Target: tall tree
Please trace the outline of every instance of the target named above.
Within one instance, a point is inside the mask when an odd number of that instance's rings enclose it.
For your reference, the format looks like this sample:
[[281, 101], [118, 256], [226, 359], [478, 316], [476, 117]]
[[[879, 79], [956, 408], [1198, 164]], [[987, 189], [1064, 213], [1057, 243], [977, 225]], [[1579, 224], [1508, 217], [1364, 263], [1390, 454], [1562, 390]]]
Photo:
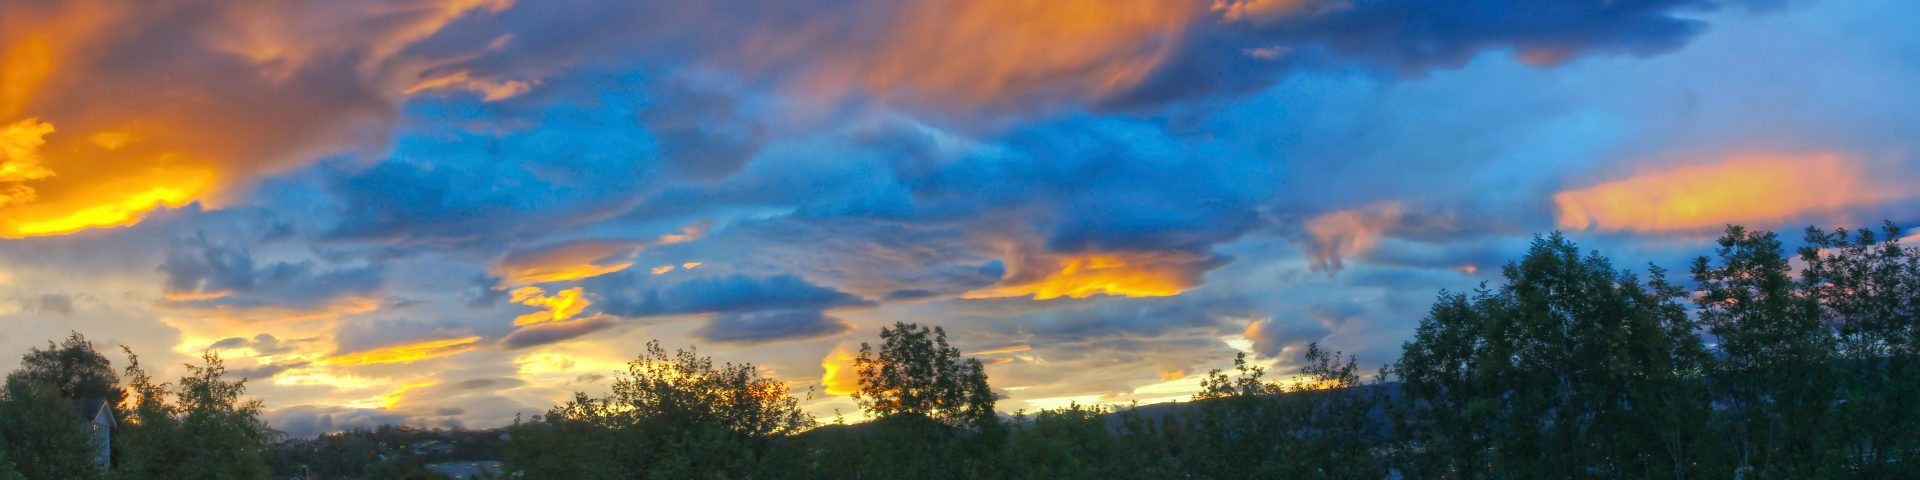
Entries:
[[854, 396], [864, 410], [878, 417], [887, 417], [904, 414], [929, 418], [952, 426], [974, 428], [987, 428], [995, 419], [995, 396], [991, 390], [982, 364], [975, 358], [962, 359], [959, 350], [948, 344], [945, 331], [939, 327], [929, 328], [898, 322], [893, 327], [883, 328], [880, 335], [883, 342], [878, 349], [864, 342], [855, 364], [859, 377], [859, 387]]
[[1414, 421], [1405, 427], [1411, 448], [1425, 453], [1408, 467], [1418, 476], [1473, 478], [1500, 476], [1572, 478], [1663, 477], [1699, 476], [1700, 454], [1709, 438], [1704, 423], [1704, 391], [1692, 388], [1705, 355], [1685, 310], [1674, 301], [1680, 294], [1656, 268], [1652, 288], [1627, 273], [1614, 270], [1609, 260], [1597, 254], [1585, 255], [1562, 235], [1555, 234], [1535, 239], [1526, 256], [1502, 270], [1507, 283], [1496, 291], [1483, 291], [1472, 297], [1444, 294], [1392, 370], [1401, 376]]
[[1832, 432], [1841, 465], [1849, 474], [1873, 478], [1920, 477], [1920, 465], [1904, 459], [1920, 458], [1920, 414], [1912, 407], [1920, 402], [1920, 249], [1900, 244], [1902, 229], [1889, 222], [1877, 231], [1872, 229], [1822, 231], [1811, 227], [1806, 230], [1806, 243], [1799, 253], [1804, 264], [1801, 289], [1817, 303], [1821, 321], [1835, 330], [1841, 371]]
[[140, 364], [138, 357], [130, 348], [122, 346], [128, 358], [128, 365], [125, 369], [127, 403], [120, 410], [126, 413], [119, 418], [112, 439], [114, 445], [115, 465], [114, 473], [116, 477], [129, 479], [166, 477], [180, 469], [182, 440], [178, 434], [177, 408], [169, 403], [171, 393], [169, 383], [155, 381]]
[[69, 337], [58, 343], [49, 340], [46, 349], [32, 348], [23, 357], [19, 369], [9, 374], [9, 378], [17, 378], [24, 381], [51, 386], [65, 399], [103, 399], [117, 405], [121, 399], [118, 376], [114, 373], [110, 360], [96, 350], [91, 343], [79, 332], [72, 332]]
[[1832, 337], [1822, 323], [1817, 301], [1797, 290], [1787, 256], [1774, 233], [1729, 226], [1719, 239], [1714, 258], [1698, 257], [1691, 271], [1702, 293], [1695, 298], [1700, 321], [1717, 340], [1719, 359], [1712, 374], [1715, 397], [1727, 403], [1723, 432], [1731, 443], [1735, 463], [1745, 474], [1771, 478], [1809, 478], [1835, 475], [1822, 469], [1833, 464], [1829, 456], [1833, 451], [1822, 444], [1823, 422], [1833, 398]]
[[202, 355], [202, 365], [187, 365], [188, 374], [180, 379], [176, 393], [176, 406], [179, 412], [180, 464], [173, 478], [193, 479], [262, 478], [270, 474], [265, 462], [264, 450], [276, 434], [261, 418], [263, 403], [257, 399], [243, 399], [246, 379], [226, 380], [224, 363], [216, 353], [208, 352]]

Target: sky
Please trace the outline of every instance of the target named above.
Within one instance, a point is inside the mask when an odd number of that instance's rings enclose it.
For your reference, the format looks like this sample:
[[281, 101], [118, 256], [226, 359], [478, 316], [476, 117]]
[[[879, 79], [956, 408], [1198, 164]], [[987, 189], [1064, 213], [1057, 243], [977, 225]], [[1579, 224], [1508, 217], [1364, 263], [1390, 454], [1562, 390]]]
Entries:
[[1243, 353], [1285, 375], [1309, 342], [1355, 354], [1368, 371], [1393, 360], [1437, 294], [1493, 284], [1536, 234], [1557, 230], [1637, 271], [1651, 264], [1681, 272], [1727, 222], [1780, 231], [1792, 242], [1804, 226], [1920, 225], [1920, 79], [1920, 3], [1897, 0], [824, 0], [747, 1], [443, 0], [244, 1], [4, 0], [0, 31], [0, 368], [11, 369], [24, 351], [77, 330], [118, 361], [124, 344], [164, 378], [211, 350], [268, 406], [271, 425], [298, 436], [373, 424], [490, 428], [606, 385], [650, 340], [757, 367], [788, 384], [816, 416], [858, 418], [849, 363], [860, 345], [897, 320], [943, 327], [960, 350], [983, 360], [1003, 410], [1188, 399], [1204, 374]]

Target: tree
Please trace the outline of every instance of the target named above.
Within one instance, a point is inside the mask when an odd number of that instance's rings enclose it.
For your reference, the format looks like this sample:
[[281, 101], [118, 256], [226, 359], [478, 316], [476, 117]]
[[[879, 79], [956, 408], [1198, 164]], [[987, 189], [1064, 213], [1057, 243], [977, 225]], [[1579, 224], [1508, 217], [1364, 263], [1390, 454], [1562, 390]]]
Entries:
[[1839, 461], [1852, 476], [1888, 478], [1920, 476], [1920, 465], [1903, 459], [1920, 458], [1920, 415], [1911, 407], [1920, 403], [1920, 250], [1900, 244], [1902, 229], [1888, 222], [1878, 231], [1871, 229], [1825, 231], [1809, 227], [1799, 255], [1804, 264], [1800, 289], [1817, 305], [1821, 322], [1835, 330], [1839, 369], [1833, 445], [1840, 455]]
[[1723, 431], [1731, 443], [1735, 462], [1749, 474], [1772, 478], [1804, 478], [1830, 476], [1836, 473], [1823, 471], [1833, 450], [1821, 445], [1824, 418], [1833, 399], [1832, 338], [1823, 324], [1817, 300], [1797, 291], [1790, 264], [1774, 233], [1729, 226], [1718, 242], [1715, 258], [1698, 257], [1691, 272], [1702, 293], [1695, 300], [1700, 321], [1717, 340], [1719, 359], [1711, 376], [1715, 396], [1728, 404]]
[[1413, 476], [1452, 478], [1503, 476], [1568, 478], [1667, 477], [1701, 476], [1701, 454], [1710, 438], [1704, 424], [1706, 397], [1696, 386], [1705, 355], [1684, 308], [1674, 301], [1683, 292], [1666, 282], [1663, 271], [1654, 268], [1651, 287], [1626, 272], [1615, 271], [1608, 259], [1597, 254], [1584, 255], [1565, 237], [1557, 234], [1536, 238], [1523, 260], [1503, 269], [1506, 284], [1496, 291], [1482, 289], [1473, 296], [1443, 294], [1391, 370], [1402, 378], [1404, 451], [1417, 453], [1406, 467]]
[[33, 348], [23, 356], [20, 367], [8, 375], [9, 379], [17, 378], [23, 381], [51, 386], [65, 399], [104, 399], [115, 405], [119, 404], [122, 394], [110, 361], [100, 353], [79, 332], [72, 332], [68, 338], [57, 344], [49, 340], [46, 349]]
[[975, 358], [960, 359], [960, 351], [948, 344], [944, 329], [937, 327], [930, 329], [913, 324], [896, 322], [895, 326], [881, 330], [882, 346], [877, 350], [864, 342], [855, 364], [859, 377], [859, 387], [853, 396], [864, 410], [878, 417], [905, 415], [926, 417], [950, 426], [980, 429], [989, 427], [995, 420], [995, 397], [990, 388], [982, 364]]
[[171, 394], [168, 383], [156, 383], [140, 365], [138, 357], [129, 347], [122, 346], [129, 359], [124, 372], [127, 380], [126, 394], [128, 405], [123, 405], [119, 411], [127, 412], [119, 418], [112, 438], [116, 458], [114, 475], [121, 478], [158, 478], [167, 476], [180, 469], [181, 454], [178, 450], [181, 445], [178, 433], [177, 408], [167, 402]]
[[202, 355], [202, 365], [187, 365], [188, 374], [180, 379], [176, 396], [181, 453], [180, 466], [174, 473], [174, 478], [193, 479], [260, 478], [270, 476], [263, 451], [276, 433], [260, 418], [264, 404], [258, 399], [242, 400], [245, 390], [245, 379], [229, 381], [224, 378], [226, 369], [216, 353], [208, 352]]
[[85, 422], [79, 419], [71, 402], [56, 386], [33, 382], [20, 378], [9, 378], [6, 383], [4, 395], [0, 395], [0, 433], [19, 472], [27, 478], [38, 479], [97, 478], [103, 474], [96, 460], [96, 451], [90, 442]]
[[97, 463], [96, 450], [90, 440], [86, 421], [78, 416], [73, 401], [77, 399], [104, 399], [112, 403], [120, 398], [117, 378], [112, 371], [110, 361], [93, 349], [92, 344], [76, 331], [60, 344], [49, 341], [46, 349], [33, 348], [23, 356], [20, 368], [8, 374], [4, 392], [0, 394], [0, 438], [4, 438], [8, 453], [19, 472], [27, 478], [93, 478], [104, 474]]
[[800, 466], [801, 454], [785, 437], [813, 426], [813, 418], [802, 411], [784, 383], [763, 376], [752, 364], [717, 364], [688, 348], [669, 354], [655, 341], [616, 379], [608, 395], [599, 399], [584, 394], [530, 422], [517, 424], [509, 430], [514, 439], [506, 455], [510, 468], [533, 478], [748, 478], [780, 476]]

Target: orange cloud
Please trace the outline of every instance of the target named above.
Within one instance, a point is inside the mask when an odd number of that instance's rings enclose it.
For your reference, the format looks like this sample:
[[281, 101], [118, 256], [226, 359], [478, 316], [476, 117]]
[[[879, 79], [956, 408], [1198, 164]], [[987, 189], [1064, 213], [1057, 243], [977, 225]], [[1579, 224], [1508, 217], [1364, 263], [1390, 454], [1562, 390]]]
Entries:
[[1385, 232], [1400, 224], [1404, 211], [1403, 206], [1396, 202], [1387, 202], [1363, 208], [1331, 212], [1311, 218], [1305, 224], [1306, 232], [1313, 237], [1315, 243], [1310, 252], [1313, 258], [1312, 270], [1333, 272], [1342, 269], [1344, 256], [1360, 254], [1371, 250]]
[[1208, 259], [1196, 255], [1179, 252], [1116, 252], [1065, 255], [1047, 259], [1028, 259], [1016, 256], [1010, 266], [1008, 276], [997, 285], [965, 293], [962, 298], [993, 298], [1031, 296], [1038, 301], [1063, 297], [1084, 298], [1098, 294], [1132, 297], [1172, 296], [1199, 285]]
[[584, 288], [578, 287], [557, 291], [552, 295], [546, 295], [544, 289], [528, 286], [511, 291], [511, 301], [519, 304], [543, 308], [545, 311], [521, 315], [515, 319], [514, 326], [521, 326], [552, 322], [564, 321], [580, 313], [592, 303], [582, 296]]
[[510, 253], [498, 260], [490, 270], [490, 274], [500, 277], [505, 285], [525, 285], [583, 279], [623, 270], [632, 266], [631, 260], [643, 245], [636, 242], [601, 240], [584, 240], [556, 244]]
[[[31, 118], [0, 126], [0, 239], [69, 233], [90, 228], [127, 226], [139, 222], [147, 212], [160, 207], [177, 208], [190, 203], [212, 186], [216, 177], [209, 168], [182, 160], [176, 153], [118, 152], [135, 138], [125, 132], [101, 132], [81, 142], [61, 142], [55, 144], [64, 155], [52, 158], [46, 156], [48, 137], [56, 132], [54, 125]], [[105, 175], [92, 175], [122, 162], [145, 166]]]
[[845, 396], [857, 392], [859, 379], [854, 356], [839, 349], [837, 349], [822, 359], [821, 365], [824, 372], [820, 381], [826, 394]]
[[873, 36], [872, 41], [848, 41], [844, 27], [816, 25], [746, 42], [759, 62], [779, 65], [804, 52], [823, 60], [805, 66], [799, 81], [808, 89], [856, 89], [878, 97], [937, 104], [1019, 106], [1033, 102], [1097, 100], [1135, 86], [1167, 59], [1190, 22], [1207, 11], [1205, 3], [1188, 0], [919, 0], [900, 3], [872, 22], [885, 27], [862, 36]]
[[435, 381], [424, 381], [422, 382], [414, 382], [403, 384], [394, 390], [382, 395], [379, 399], [378, 403], [382, 409], [392, 409], [406, 399], [406, 394], [410, 391], [439, 384], [441, 382]]
[[336, 356], [323, 359], [317, 363], [322, 365], [343, 366], [358, 366], [382, 364], [407, 363], [450, 356], [468, 352], [477, 349], [480, 336], [427, 341], [413, 344], [402, 345]]
[[1859, 161], [1829, 154], [1805, 156], [1748, 156], [1728, 158], [1715, 163], [1687, 165], [1555, 194], [1558, 227], [1575, 230], [1595, 229], [1605, 231], [1698, 231], [1715, 229], [1724, 225], [1781, 221], [1914, 197], [1920, 190], [1914, 185], [1899, 185], [1876, 179]]
[[[367, 127], [387, 121], [395, 104], [440, 65], [491, 46], [446, 50], [437, 58], [424, 58], [405, 49], [460, 17], [483, 11], [498, 12], [512, 2], [460, 0], [343, 1], [309, 5], [274, 2], [141, 2], [106, 0], [17, 0], [0, 17], [0, 146], [7, 158], [0, 161], [0, 237], [18, 238], [133, 225], [153, 210], [197, 203], [213, 209], [231, 201], [228, 197], [262, 177], [298, 167], [328, 154], [374, 144]], [[471, 77], [460, 83], [495, 98], [518, 88], [509, 81]]]

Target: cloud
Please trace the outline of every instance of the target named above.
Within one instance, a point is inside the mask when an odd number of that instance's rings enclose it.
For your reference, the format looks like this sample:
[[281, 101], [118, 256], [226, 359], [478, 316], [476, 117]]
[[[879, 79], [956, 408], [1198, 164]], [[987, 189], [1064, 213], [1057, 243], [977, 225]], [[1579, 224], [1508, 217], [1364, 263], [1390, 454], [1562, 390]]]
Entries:
[[1030, 297], [1036, 300], [1048, 300], [1058, 298], [1085, 298], [1096, 294], [1129, 297], [1152, 297], [1176, 295], [1201, 284], [1204, 272], [1226, 262], [1221, 258], [1199, 257], [1181, 252], [1149, 253], [1128, 253], [1061, 255], [1044, 255], [1033, 258], [1018, 257], [1010, 266], [1008, 276], [994, 286], [968, 292], [964, 298]]
[[[677, 232], [665, 234], [647, 242], [624, 240], [592, 239], [569, 240], [509, 251], [489, 268], [489, 275], [501, 277], [500, 284], [514, 286], [578, 280], [620, 271], [632, 266], [634, 258], [642, 248], [691, 242], [703, 238], [711, 222], [699, 222], [683, 227]], [[699, 262], [690, 262], [686, 268], [698, 267]]]
[[820, 382], [824, 394], [841, 396], [850, 395], [858, 391], [859, 387], [859, 378], [857, 368], [855, 364], [856, 358], [852, 352], [842, 348], [837, 348], [821, 360], [821, 365], [823, 372]]
[[50, 293], [41, 295], [28, 301], [26, 306], [28, 310], [38, 313], [70, 316], [74, 313], [74, 307], [72, 297], [65, 294], [56, 294]]
[[462, 426], [459, 421], [452, 419], [432, 419], [422, 415], [385, 409], [376, 409], [315, 405], [297, 405], [267, 412], [264, 418], [270, 426], [292, 438], [311, 438], [322, 434], [355, 429], [370, 429], [384, 425], [404, 425], [425, 428], [456, 428]]
[[208, 350], [225, 350], [246, 349], [251, 350], [257, 355], [277, 355], [293, 351], [297, 343], [303, 343], [309, 340], [297, 340], [283, 341], [270, 334], [262, 333], [256, 335], [250, 339], [245, 337], [231, 337], [220, 340], [208, 346]]
[[1332, 274], [1344, 268], [1343, 257], [1364, 253], [1372, 249], [1387, 231], [1398, 226], [1403, 215], [1404, 207], [1398, 202], [1387, 202], [1360, 209], [1335, 211], [1316, 216], [1306, 221], [1305, 229], [1313, 238], [1313, 246], [1310, 251], [1313, 258], [1312, 269]]
[[165, 258], [158, 269], [162, 276], [163, 307], [208, 312], [222, 312], [244, 317], [307, 317], [369, 312], [380, 307], [376, 297], [385, 285], [385, 269], [378, 265], [323, 270], [311, 261], [296, 263], [282, 262], [258, 263], [250, 251], [238, 245], [214, 241], [203, 234], [175, 240], [166, 247]]
[[489, 269], [489, 274], [500, 277], [504, 285], [521, 285], [576, 280], [624, 270], [632, 266], [632, 259], [642, 246], [641, 242], [613, 240], [586, 239], [554, 243], [507, 253]]
[[1575, 230], [1671, 232], [1708, 232], [1729, 224], [1770, 224], [1820, 215], [1833, 215], [1849, 207], [1873, 206], [1920, 196], [1919, 184], [1898, 180], [1899, 175], [1884, 175], [1859, 160], [1830, 154], [1798, 156], [1740, 156], [1709, 163], [1683, 165], [1555, 194], [1553, 200], [1557, 208], [1557, 226]]
[[637, 275], [626, 274], [600, 277], [584, 283], [606, 313], [626, 317], [720, 313], [733, 313], [778, 310], [815, 310], [872, 305], [873, 303], [850, 294], [810, 283], [798, 276], [784, 274], [760, 277], [738, 274], [702, 277], [656, 285], [647, 284]]
[[1349, 322], [1363, 314], [1363, 309], [1360, 305], [1348, 302], [1312, 305], [1308, 310], [1308, 316], [1311, 321], [1290, 320], [1273, 317], [1262, 318], [1249, 322], [1242, 335], [1244, 339], [1251, 342], [1253, 351], [1262, 356], [1272, 358], [1282, 356], [1286, 349], [1302, 346], [1310, 342], [1319, 341]]
[[710, 342], [740, 344], [757, 344], [818, 338], [841, 334], [854, 329], [850, 323], [824, 314], [816, 310], [775, 310], [756, 312], [734, 312], [715, 315], [705, 326], [694, 332], [695, 336]]
[[512, 322], [516, 326], [522, 326], [543, 323], [564, 321], [582, 312], [591, 302], [582, 297], [583, 288], [576, 287], [558, 291], [548, 296], [542, 288], [529, 286], [516, 289], [511, 292], [511, 301], [518, 304], [543, 308], [545, 311], [532, 313], [519, 316]]
[[541, 323], [524, 326], [500, 339], [502, 347], [511, 350], [562, 342], [612, 328], [616, 325], [614, 318], [603, 315], [596, 315], [590, 317], [565, 321]]
[[451, 356], [472, 351], [478, 348], [480, 336], [432, 340], [349, 353], [338, 353], [317, 362], [322, 365], [341, 366], [358, 366], [399, 363], [411, 363], [431, 359]]
[[21, 0], [0, 23], [0, 84], [0, 123], [40, 118], [27, 126], [45, 136], [40, 167], [51, 175], [0, 179], [0, 188], [11, 200], [0, 206], [0, 237], [53, 235], [137, 223], [153, 209], [179, 207], [196, 202], [206, 206], [226, 205], [257, 180], [310, 162], [323, 155], [374, 143], [367, 128], [380, 126], [411, 84], [440, 63], [484, 49], [471, 46], [426, 54], [412, 47], [455, 20], [482, 12], [498, 12], [510, 2], [405, 1], [398, 4], [357, 1], [329, 6], [324, 12], [287, 5], [266, 8], [244, 3], [185, 4], [115, 1], [66, 2]]

